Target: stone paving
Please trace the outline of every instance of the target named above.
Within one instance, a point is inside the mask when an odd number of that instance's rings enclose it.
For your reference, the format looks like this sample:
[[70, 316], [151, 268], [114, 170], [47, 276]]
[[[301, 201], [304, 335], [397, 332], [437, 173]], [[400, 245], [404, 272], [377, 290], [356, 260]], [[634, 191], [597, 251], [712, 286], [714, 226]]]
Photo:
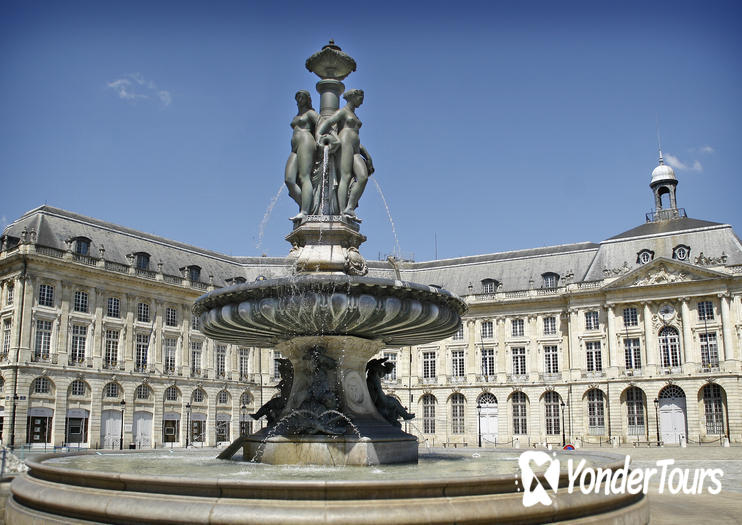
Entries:
[[656, 461], [673, 458], [675, 462], [670, 468], [679, 467], [685, 469], [722, 469], [724, 474], [721, 480], [722, 490], [717, 496], [705, 492], [701, 495], [670, 494], [667, 490], [662, 494], [658, 493], [659, 481], [653, 477], [649, 493], [651, 525], [675, 525], [704, 523], [713, 524], [742, 524], [742, 447], [737, 446], [726, 448], [718, 446], [661, 447], [625, 448], [585, 448], [581, 450], [608, 452], [631, 456], [633, 467], [650, 467], [657, 468]]

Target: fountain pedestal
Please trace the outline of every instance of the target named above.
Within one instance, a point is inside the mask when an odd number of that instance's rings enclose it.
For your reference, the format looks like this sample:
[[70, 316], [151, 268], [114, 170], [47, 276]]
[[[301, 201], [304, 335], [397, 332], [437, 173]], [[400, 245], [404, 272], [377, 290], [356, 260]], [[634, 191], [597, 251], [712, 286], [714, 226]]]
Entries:
[[418, 453], [417, 439], [391, 424], [379, 413], [368, 390], [365, 369], [367, 362], [384, 347], [383, 341], [371, 340], [349, 336], [308, 336], [295, 338], [277, 345], [276, 349], [293, 363], [293, 381], [291, 391], [280, 419], [275, 425], [247, 438], [243, 446], [243, 458], [270, 464], [366, 465], [416, 462]]
[[306, 222], [296, 227], [291, 233], [286, 236], [286, 240], [292, 245], [292, 250], [288, 257], [296, 257], [295, 267], [298, 272], [320, 272], [343, 273], [362, 275], [366, 273], [366, 264], [358, 250], [359, 246], [366, 240], [365, 236], [358, 232], [358, 227], [355, 223], [340, 216], [328, 215], [308, 216]]

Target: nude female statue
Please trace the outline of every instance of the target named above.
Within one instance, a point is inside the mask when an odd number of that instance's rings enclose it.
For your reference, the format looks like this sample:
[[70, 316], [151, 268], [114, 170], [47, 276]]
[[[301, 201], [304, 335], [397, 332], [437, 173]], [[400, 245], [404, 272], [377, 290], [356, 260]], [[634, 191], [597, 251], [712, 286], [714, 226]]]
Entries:
[[319, 116], [313, 108], [310, 93], [304, 90], [299, 90], [295, 95], [298, 111], [291, 123], [293, 130], [291, 145], [292, 150], [287, 160], [285, 171], [285, 182], [290, 195], [300, 207], [300, 213], [290, 220], [301, 220], [309, 214], [313, 198], [313, 191], [311, 176], [317, 144], [315, 138], [315, 132]]
[[369, 176], [374, 172], [373, 162], [368, 152], [360, 142], [359, 131], [362, 124], [354, 110], [362, 104], [364, 99], [364, 94], [362, 90], [354, 89], [344, 93], [343, 97], [347, 102], [345, 106], [339, 109], [328, 119], [322, 122], [317, 132], [320, 137], [320, 144], [328, 142], [328, 138], [321, 138], [330, 132], [333, 125], [337, 125], [339, 143], [340, 149], [337, 163], [339, 174], [337, 197], [340, 211], [344, 216], [355, 218], [355, 209], [364, 190]]

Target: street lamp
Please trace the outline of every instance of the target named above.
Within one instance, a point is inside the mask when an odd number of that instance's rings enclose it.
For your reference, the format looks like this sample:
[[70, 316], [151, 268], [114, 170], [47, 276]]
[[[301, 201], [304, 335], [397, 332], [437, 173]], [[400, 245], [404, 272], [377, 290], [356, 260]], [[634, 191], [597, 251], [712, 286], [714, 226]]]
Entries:
[[565, 404], [563, 400], [561, 402], [561, 408], [562, 438], [562, 447], [565, 447], [566, 445], [565, 427], [564, 422], [564, 416]]
[[241, 414], [242, 418], [240, 422], [240, 434], [243, 435], [247, 434], [247, 408], [245, 404], [244, 403], [241, 407]]
[[121, 419], [120, 440], [119, 447], [121, 451], [123, 447], [123, 443], [124, 421], [124, 416], [126, 403], [124, 398], [120, 401], [121, 413]]
[[657, 445], [659, 448], [660, 444], [660, 430], [658, 416], [658, 410], [659, 402], [658, 398], [654, 398], [655, 412], [656, 419], [657, 437]]
[[477, 405], [478, 419], [478, 445], [480, 449], [482, 447], [482, 443], [481, 422], [481, 409], [482, 407], [480, 402], [479, 401]]
[[186, 448], [188, 448], [189, 444], [189, 438], [191, 429], [190, 427], [191, 405], [192, 404], [188, 403], [186, 405], [187, 418], [186, 433]]

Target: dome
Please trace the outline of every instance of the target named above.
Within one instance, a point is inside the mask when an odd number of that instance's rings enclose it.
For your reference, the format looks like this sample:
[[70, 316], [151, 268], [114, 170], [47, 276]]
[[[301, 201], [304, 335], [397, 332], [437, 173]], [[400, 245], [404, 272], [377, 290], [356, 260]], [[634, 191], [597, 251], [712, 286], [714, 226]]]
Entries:
[[664, 164], [662, 157], [660, 157], [659, 165], [653, 170], [652, 175], [651, 184], [668, 181], [672, 181], [677, 182], [677, 179], [672, 168], [669, 166]]

